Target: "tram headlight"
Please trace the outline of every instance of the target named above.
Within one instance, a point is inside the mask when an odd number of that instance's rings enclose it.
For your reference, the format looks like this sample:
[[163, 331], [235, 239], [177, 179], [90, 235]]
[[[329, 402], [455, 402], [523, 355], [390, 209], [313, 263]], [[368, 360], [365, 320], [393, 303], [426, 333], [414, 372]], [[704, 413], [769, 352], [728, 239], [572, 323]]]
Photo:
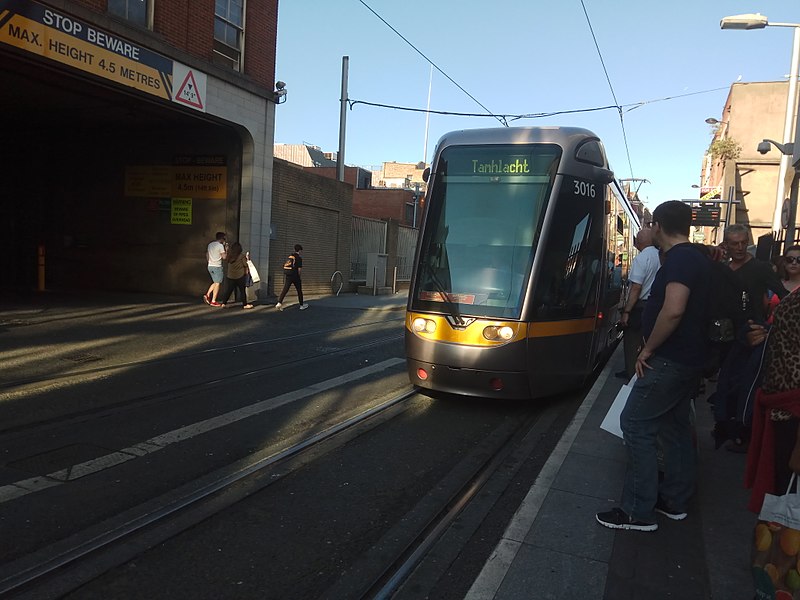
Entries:
[[487, 340], [494, 341], [507, 341], [513, 338], [514, 334], [514, 329], [508, 326], [488, 326], [483, 330], [483, 335]]
[[414, 319], [412, 323], [412, 327], [413, 331], [418, 333], [425, 332], [431, 334], [436, 331], [436, 323], [432, 320], [419, 317]]

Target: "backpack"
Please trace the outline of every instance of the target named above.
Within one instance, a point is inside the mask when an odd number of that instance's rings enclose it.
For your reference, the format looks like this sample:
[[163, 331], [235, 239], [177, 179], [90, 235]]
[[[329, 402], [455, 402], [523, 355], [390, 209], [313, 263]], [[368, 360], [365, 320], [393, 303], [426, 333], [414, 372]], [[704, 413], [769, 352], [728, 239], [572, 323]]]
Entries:
[[296, 258], [294, 254], [290, 254], [284, 264], [283, 267], [284, 272], [288, 274], [295, 270], [295, 258]]

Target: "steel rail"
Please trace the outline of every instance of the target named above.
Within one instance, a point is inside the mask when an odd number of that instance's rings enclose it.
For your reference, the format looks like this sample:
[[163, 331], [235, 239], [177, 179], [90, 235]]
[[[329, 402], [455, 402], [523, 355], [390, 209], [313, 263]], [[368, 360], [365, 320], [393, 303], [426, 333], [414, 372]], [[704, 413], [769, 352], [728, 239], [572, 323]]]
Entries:
[[0, 595], [22, 590], [43, 581], [56, 571], [71, 566], [90, 555], [106, 548], [166, 519], [189, 509], [212, 496], [264, 470], [303, 453], [373, 418], [403, 402], [418, 393], [412, 389], [313, 435], [276, 453], [237, 468], [234, 472], [225, 474], [195, 490], [172, 501], [157, 509], [127, 520], [119, 525], [65, 550], [60, 551], [35, 565], [0, 580]]
[[[371, 340], [364, 343], [315, 354], [311, 356], [289, 359], [273, 363], [258, 369], [241, 372], [231, 372], [222, 377], [218, 377], [197, 383], [193, 383], [150, 394], [132, 398], [91, 410], [62, 415], [55, 419], [39, 421], [4, 429], [0, 428], [0, 441], [24, 434], [45, 431], [67, 425], [107, 416], [127, 410], [132, 410], [168, 399], [173, 399], [204, 388], [217, 386], [231, 380], [258, 376], [275, 369], [315, 360], [329, 356], [341, 355], [397, 340], [402, 338], [402, 332]], [[50, 379], [43, 379], [41, 384], [45, 386]]]

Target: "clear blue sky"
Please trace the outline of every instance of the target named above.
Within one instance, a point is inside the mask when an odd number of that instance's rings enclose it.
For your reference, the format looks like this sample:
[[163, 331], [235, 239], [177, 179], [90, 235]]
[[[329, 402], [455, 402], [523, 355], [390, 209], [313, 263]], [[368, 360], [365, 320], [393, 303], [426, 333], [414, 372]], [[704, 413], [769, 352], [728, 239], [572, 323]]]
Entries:
[[[627, 149], [617, 109], [514, 121], [511, 125], [571, 125], [589, 128], [602, 137], [617, 178], [647, 178], [639, 193], [651, 209], [665, 200], [696, 197], [703, 153], [710, 141], [710, 128], [703, 120], [720, 116], [730, 85], [740, 77], [743, 82], [784, 80], [791, 66], [792, 28], [778, 27], [747, 31], [723, 31], [718, 26], [722, 16], [762, 11], [773, 22], [800, 22], [797, 2], [675, 0], [668, 2], [635, 2], [631, 0], [583, 0], [617, 100], [613, 98], [580, 0], [495, 0], [491, 2], [472, 0], [364, 0], [372, 8], [457, 83], [495, 114], [544, 113], [660, 100], [623, 113]], [[331, 152], [338, 149], [342, 56], [349, 56], [349, 99], [376, 103], [426, 109], [431, 65], [358, 0], [279, 0], [276, 78], [287, 82], [287, 102], [277, 107], [275, 142], [288, 144], [311, 143]], [[502, 126], [495, 118], [431, 115], [425, 151], [425, 114], [358, 105], [348, 110], [345, 161], [348, 165], [371, 166], [387, 161], [410, 162], [429, 160], [438, 137], [454, 129]], [[485, 110], [434, 68], [430, 110], [485, 114]]]

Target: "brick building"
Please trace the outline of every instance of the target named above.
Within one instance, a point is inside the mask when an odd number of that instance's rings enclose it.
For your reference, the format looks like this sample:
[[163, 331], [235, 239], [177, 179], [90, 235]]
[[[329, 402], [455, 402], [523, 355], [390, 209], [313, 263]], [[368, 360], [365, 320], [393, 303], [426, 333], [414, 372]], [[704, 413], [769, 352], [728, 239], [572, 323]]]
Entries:
[[46, 251], [46, 287], [143, 290], [200, 295], [208, 285], [204, 248], [217, 230], [227, 231], [229, 240], [240, 240], [266, 278], [269, 264], [274, 123], [277, 104], [285, 99], [285, 89], [276, 89], [274, 74], [278, 0], [194, 0], [190, 3], [180, 0], [23, 0], [0, 3], [0, 87], [8, 91], [0, 101], [0, 122], [7, 141], [0, 152], [5, 174], [0, 209], [8, 246], [16, 249], [19, 259], [12, 262], [6, 283], [10, 288], [35, 289], [37, 248]]

